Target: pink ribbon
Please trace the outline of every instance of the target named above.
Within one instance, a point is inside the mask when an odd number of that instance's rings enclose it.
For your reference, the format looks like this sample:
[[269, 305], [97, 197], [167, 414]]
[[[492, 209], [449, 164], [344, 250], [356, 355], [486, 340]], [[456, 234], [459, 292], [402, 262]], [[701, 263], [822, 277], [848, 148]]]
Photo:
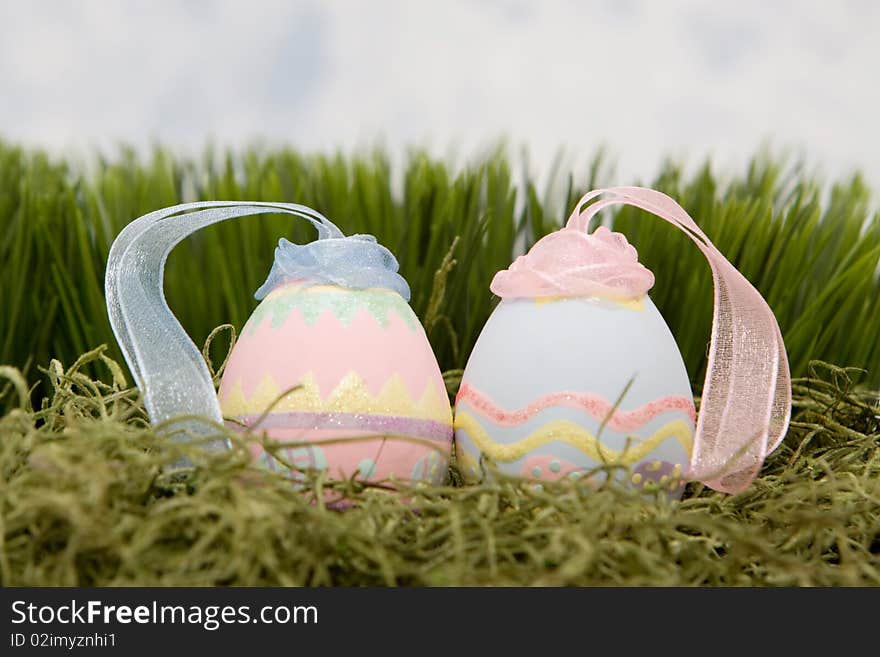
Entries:
[[[791, 387], [788, 360], [780, 329], [772, 311], [761, 295], [737, 269], [723, 256], [682, 207], [666, 194], [638, 187], [617, 187], [589, 192], [577, 204], [566, 226], [585, 231], [594, 215], [608, 206], [623, 204], [640, 208], [672, 224], [689, 236], [703, 253], [711, 267], [714, 284], [714, 308], [709, 358], [688, 476], [718, 491], [736, 493], [745, 490], [757, 475], [765, 459], [781, 442], [789, 425], [791, 410]], [[592, 203], [582, 211], [584, 204], [605, 194], [610, 197]]]
[[518, 257], [507, 270], [498, 271], [489, 288], [501, 298], [525, 297], [530, 298], [565, 296], [598, 296], [622, 299], [633, 299], [642, 297], [654, 284], [654, 275], [638, 262], [637, 250], [629, 244], [625, 236], [600, 225], [591, 235], [570, 226], [547, 235], [534, 244], [528, 253]]

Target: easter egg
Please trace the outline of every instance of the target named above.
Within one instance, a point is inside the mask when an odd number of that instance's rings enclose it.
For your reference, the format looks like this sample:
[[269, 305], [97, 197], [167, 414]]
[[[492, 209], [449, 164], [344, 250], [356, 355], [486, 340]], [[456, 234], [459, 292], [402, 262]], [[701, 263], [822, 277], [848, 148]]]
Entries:
[[301, 468], [326, 470], [331, 477], [378, 481], [393, 479], [439, 483], [445, 478], [452, 437], [451, 411], [440, 370], [423, 328], [407, 302], [394, 290], [378, 288], [356, 289], [307, 281], [292, 281], [276, 286], [266, 295], [250, 317], [232, 351], [218, 391], [223, 416], [255, 432], [264, 432], [280, 446], [277, 458], [257, 445], [251, 446], [255, 456], [266, 468], [302, 478]]
[[[683, 490], [682, 476], [690, 458], [696, 413], [688, 376], [674, 337], [647, 293], [620, 296], [614, 288], [577, 285], [575, 280], [543, 290], [547, 280], [563, 281], [583, 255], [573, 256], [570, 249], [586, 249], [604, 265], [627, 263], [626, 274], [636, 278], [638, 291], [646, 285], [645, 270], [631, 267], [635, 251], [619, 236], [600, 228], [598, 239], [581, 233], [565, 235], [566, 245], [537, 243], [529, 253], [494, 279], [492, 289], [503, 296], [478, 338], [464, 372], [455, 407], [456, 454], [464, 479], [474, 481], [482, 477], [481, 459], [488, 457], [502, 473], [543, 481], [593, 476], [598, 484], [604, 472], [617, 471], [635, 486], [657, 488], [675, 497]], [[521, 294], [509, 294], [518, 289], [527, 290]], [[602, 470], [606, 465], [623, 467]]]

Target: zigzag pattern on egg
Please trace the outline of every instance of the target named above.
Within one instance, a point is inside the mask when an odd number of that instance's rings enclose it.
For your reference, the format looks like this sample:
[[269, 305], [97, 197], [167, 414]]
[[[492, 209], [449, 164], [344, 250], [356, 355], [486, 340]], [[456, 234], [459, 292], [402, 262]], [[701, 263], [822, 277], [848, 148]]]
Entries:
[[292, 284], [271, 291], [254, 312], [245, 327], [245, 331], [252, 331], [264, 321], [268, 319], [276, 330], [288, 319], [292, 312], [297, 311], [308, 325], [313, 326], [319, 317], [328, 311], [345, 326], [350, 325], [356, 313], [362, 309], [366, 310], [380, 326], [386, 327], [391, 313], [403, 320], [412, 331], [418, 330], [418, 323], [407, 303], [397, 294], [388, 290], [378, 289], [359, 290], [354, 296], [349, 290], [327, 285], [315, 285], [307, 286]]
[[326, 396], [321, 395], [313, 373], [309, 372], [287, 394], [274, 380], [271, 375], [266, 375], [250, 395], [245, 395], [240, 380], [221, 393], [221, 405], [227, 417], [244, 418], [265, 413], [270, 407], [269, 416], [283, 416], [295, 413], [315, 415], [322, 414], [349, 414], [387, 416], [397, 416], [439, 423], [451, 428], [450, 410], [445, 398], [440, 396], [435, 386], [427, 382], [421, 396], [415, 401], [411, 396], [408, 388], [396, 373], [390, 377], [377, 395], [373, 395], [364, 379], [355, 372], [348, 372], [333, 390]]

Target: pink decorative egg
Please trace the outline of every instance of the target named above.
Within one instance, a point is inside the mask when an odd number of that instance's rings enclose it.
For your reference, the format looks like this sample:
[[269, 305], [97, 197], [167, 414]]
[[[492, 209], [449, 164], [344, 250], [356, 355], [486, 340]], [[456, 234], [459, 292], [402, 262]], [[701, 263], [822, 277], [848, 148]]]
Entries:
[[[332, 285], [294, 281], [277, 286], [259, 304], [245, 326], [233, 350], [221, 381], [219, 397], [224, 417], [233, 419], [283, 445], [278, 454], [294, 467], [327, 470], [331, 477], [374, 481], [401, 480], [441, 483], [446, 475], [452, 437], [452, 413], [440, 370], [423, 328], [407, 302], [395, 291], [378, 288], [358, 290]], [[303, 476], [254, 444], [254, 455], [270, 470], [287, 472], [294, 480]]]

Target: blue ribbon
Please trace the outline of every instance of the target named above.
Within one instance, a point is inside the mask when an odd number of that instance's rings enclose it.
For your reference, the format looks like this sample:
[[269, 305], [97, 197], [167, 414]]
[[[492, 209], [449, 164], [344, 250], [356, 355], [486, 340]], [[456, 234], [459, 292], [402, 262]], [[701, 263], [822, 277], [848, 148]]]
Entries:
[[304, 245], [295, 244], [282, 237], [275, 251], [275, 259], [266, 282], [255, 292], [255, 298], [262, 299], [275, 287], [291, 280], [305, 279], [306, 284], [331, 284], [353, 289], [382, 288], [398, 292], [406, 301], [410, 300], [410, 289], [405, 279], [398, 272], [398, 262], [388, 249], [377, 243], [373, 235], [353, 235], [351, 236], [320, 239]]
[[230, 219], [259, 214], [288, 214], [307, 219], [318, 230], [318, 240], [306, 245], [297, 245], [281, 239], [268, 279], [256, 293], [260, 299], [277, 285], [291, 279], [308, 278], [310, 283], [330, 283], [356, 289], [379, 287], [390, 289], [409, 299], [409, 286], [397, 272], [398, 264], [392, 254], [368, 235], [345, 237], [335, 225], [319, 213], [305, 206], [293, 204], [252, 202], [201, 202], [178, 205], [148, 214], [132, 221], [119, 234], [111, 247], [105, 278], [106, 299], [110, 324], [142, 396], [151, 423], [179, 440], [194, 436], [216, 436], [223, 419], [211, 376], [200, 352], [168, 307], [163, 290], [164, 265], [168, 255], [175, 245], [192, 233], [206, 226]]

